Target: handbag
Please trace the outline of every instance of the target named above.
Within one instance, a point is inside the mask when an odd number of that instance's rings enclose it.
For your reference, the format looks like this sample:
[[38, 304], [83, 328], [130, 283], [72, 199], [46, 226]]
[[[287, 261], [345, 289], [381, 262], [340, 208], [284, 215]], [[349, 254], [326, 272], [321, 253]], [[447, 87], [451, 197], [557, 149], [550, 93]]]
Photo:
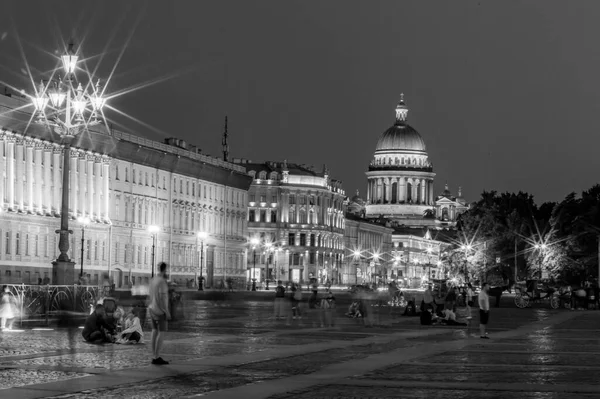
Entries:
[[300, 290], [296, 290], [293, 297], [295, 299], [293, 300], [301, 301], [302, 299], [302, 292]]

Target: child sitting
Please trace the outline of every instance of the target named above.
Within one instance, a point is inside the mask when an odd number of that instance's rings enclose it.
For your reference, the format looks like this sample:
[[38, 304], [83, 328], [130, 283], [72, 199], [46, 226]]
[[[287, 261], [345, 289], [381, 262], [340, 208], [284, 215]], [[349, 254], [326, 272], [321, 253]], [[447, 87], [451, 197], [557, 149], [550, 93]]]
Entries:
[[125, 329], [120, 333], [120, 339], [115, 343], [124, 344], [131, 344], [142, 343], [144, 342], [143, 333], [139, 318], [136, 314], [136, 311], [133, 309], [128, 312], [126, 317], [124, 325]]
[[345, 315], [348, 317], [354, 318], [358, 318], [362, 317], [362, 313], [360, 311], [360, 305], [358, 301], [355, 301], [349, 306], [348, 311]]

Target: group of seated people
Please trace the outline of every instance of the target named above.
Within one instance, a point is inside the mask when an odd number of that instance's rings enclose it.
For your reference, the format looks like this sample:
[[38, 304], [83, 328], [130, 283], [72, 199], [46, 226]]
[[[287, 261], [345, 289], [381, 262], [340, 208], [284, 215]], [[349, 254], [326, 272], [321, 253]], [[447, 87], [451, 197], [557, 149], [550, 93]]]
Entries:
[[420, 319], [421, 325], [439, 325], [462, 326], [467, 326], [467, 323], [459, 322], [456, 319], [456, 315], [454, 311], [450, 308], [446, 308], [441, 311], [434, 311], [433, 305], [427, 305], [424, 309], [420, 314]]
[[110, 319], [107, 315], [105, 308], [102, 304], [97, 304], [94, 310], [86, 319], [82, 334], [85, 341], [96, 344], [110, 343], [125, 344], [130, 344], [143, 343], [143, 330], [137, 313], [137, 309], [132, 308], [126, 315], [122, 307], [117, 308]]

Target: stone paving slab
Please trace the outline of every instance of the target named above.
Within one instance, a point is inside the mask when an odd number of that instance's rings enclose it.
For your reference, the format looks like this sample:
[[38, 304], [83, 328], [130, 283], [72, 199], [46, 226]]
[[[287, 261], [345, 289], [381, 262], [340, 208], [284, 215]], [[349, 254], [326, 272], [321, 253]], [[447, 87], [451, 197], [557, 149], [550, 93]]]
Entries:
[[72, 372], [67, 372], [55, 370], [32, 370], [22, 369], [0, 368], [0, 375], [2, 376], [0, 380], [0, 390], [9, 388], [56, 381], [65, 380], [88, 376], [91, 374]]
[[450, 351], [433, 356], [416, 359], [419, 363], [452, 364], [499, 364], [522, 365], [570, 365], [575, 360], [580, 364], [595, 364], [597, 360], [597, 354], [578, 354], [576, 357], [567, 353], [511, 353], [487, 352], [483, 350], [477, 352], [465, 351]]
[[471, 399], [475, 398], [482, 399], [501, 399], [508, 398], [531, 399], [585, 399], [598, 398], [597, 394], [553, 392], [523, 392], [518, 390], [510, 391], [496, 391], [456, 389], [422, 388], [389, 386], [350, 386], [342, 384], [333, 384], [315, 386], [301, 390], [269, 396], [268, 399], [294, 399], [298, 398], [307, 399], [319, 398], [340, 399], [400, 398], [405, 399]]
[[600, 381], [597, 377], [599, 370], [583, 366], [573, 369], [567, 369], [557, 366], [518, 366], [506, 367], [457, 364], [450, 368], [446, 365], [430, 364], [416, 364], [405, 363], [373, 371], [358, 377], [359, 379], [370, 380], [412, 381], [431, 382], [453, 382], [457, 383], [464, 382], [520, 384], [567, 385], [577, 380], [578, 384], [600, 386]]

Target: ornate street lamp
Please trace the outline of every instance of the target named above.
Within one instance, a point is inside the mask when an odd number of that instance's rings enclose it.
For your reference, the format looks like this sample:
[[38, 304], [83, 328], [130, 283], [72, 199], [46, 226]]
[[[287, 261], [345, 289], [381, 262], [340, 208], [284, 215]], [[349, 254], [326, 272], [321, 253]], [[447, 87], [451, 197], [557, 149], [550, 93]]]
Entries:
[[427, 248], [428, 264], [428, 274], [427, 278], [429, 282], [431, 279], [431, 258], [433, 249], [430, 247]]
[[77, 66], [78, 56], [73, 50], [73, 44], [70, 44], [67, 53], [61, 57], [65, 73], [64, 80], [60, 78], [49, 82], [47, 86], [42, 82], [37, 89], [32, 101], [37, 113], [36, 123], [52, 128], [54, 132], [60, 135], [64, 146], [63, 165], [63, 172], [60, 229], [55, 232], [59, 234], [59, 256], [53, 263], [56, 269], [57, 283], [70, 284], [74, 281], [68, 281], [73, 269], [74, 264], [68, 256], [69, 246], [69, 234], [73, 234], [68, 225], [69, 215], [69, 183], [70, 149], [74, 137], [87, 128], [101, 123], [98, 116], [101, 112], [106, 100], [102, 97], [99, 81], [94, 85], [90, 82], [83, 88], [82, 83], [78, 82], [75, 73]]
[[151, 275], [152, 279], [154, 277], [155, 259], [155, 246], [157, 235], [157, 234], [160, 230], [159, 226], [152, 225], [148, 227], [148, 231], [152, 234], [152, 240], [153, 238], [152, 245], [152, 262]]
[[[204, 280], [203, 273], [203, 267], [204, 251], [203, 246], [204, 248], [204, 242], [206, 239], [208, 235], [206, 232], [198, 232], [196, 237], [197, 239], [196, 243], [196, 247], [198, 247], [198, 240], [199, 238], [201, 244], [200, 255], [200, 262], [199, 266], [200, 272], [199, 286], [198, 290], [203, 292], [203, 284]], [[197, 279], [197, 275], [196, 273], [196, 277]]]
[[83, 277], [84, 253], [84, 249], [85, 237], [84, 239], [85, 231], [85, 227], [90, 224], [90, 219], [87, 217], [78, 217], [77, 221], [81, 224], [82, 233], [81, 236], [81, 252], [80, 273], [80, 282]]

